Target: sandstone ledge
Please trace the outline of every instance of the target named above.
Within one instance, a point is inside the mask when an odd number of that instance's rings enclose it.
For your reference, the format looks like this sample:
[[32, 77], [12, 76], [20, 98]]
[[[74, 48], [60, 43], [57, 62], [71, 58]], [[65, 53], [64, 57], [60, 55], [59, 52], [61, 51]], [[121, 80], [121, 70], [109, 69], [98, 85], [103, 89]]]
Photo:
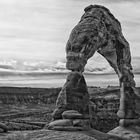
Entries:
[[0, 140], [98, 140], [91, 137], [84, 134], [82, 134], [78, 132], [73, 132], [59, 131], [43, 130], [39, 130], [35, 131], [21, 131], [9, 132], [8, 134], [4, 133], [2, 137], [0, 134]]
[[43, 129], [42, 130], [30, 131], [12, 131], [8, 133], [4, 133], [1, 135], [0, 136], [0, 140], [125, 140], [117, 136], [112, 134], [113, 135], [108, 134], [92, 129], [86, 129], [82, 131], [55, 131]]

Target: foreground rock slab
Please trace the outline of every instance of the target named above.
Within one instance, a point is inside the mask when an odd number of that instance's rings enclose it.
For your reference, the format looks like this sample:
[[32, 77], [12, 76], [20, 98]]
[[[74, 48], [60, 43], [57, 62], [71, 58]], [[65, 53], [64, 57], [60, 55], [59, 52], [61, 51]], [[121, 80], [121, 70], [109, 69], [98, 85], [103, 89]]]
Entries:
[[79, 133], [75, 132], [58, 131], [57, 131], [41, 130], [37, 131], [22, 131], [12, 132], [4, 135], [4, 133], [2, 137], [0, 134], [0, 140], [21, 140], [19, 139], [24, 140], [98, 140], [96, 139], [91, 137], [84, 134]]
[[140, 127], [132, 126], [130, 127], [125, 127], [127, 128], [122, 127], [118, 127], [110, 131], [108, 134], [119, 136], [124, 139], [127, 140], [140, 140]]
[[30, 131], [13, 131], [8, 133], [4, 133], [0, 135], [0, 140], [125, 140], [123, 139], [122, 139], [117, 136], [111, 135], [92, 129], [80, 131], [55, 131], [43, 129], [42, 130]]

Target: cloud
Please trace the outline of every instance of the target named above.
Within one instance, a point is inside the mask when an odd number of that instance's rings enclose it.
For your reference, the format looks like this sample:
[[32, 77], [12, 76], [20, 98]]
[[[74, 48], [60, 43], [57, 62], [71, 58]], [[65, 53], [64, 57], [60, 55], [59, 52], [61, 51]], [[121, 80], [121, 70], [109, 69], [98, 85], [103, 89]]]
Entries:
[[14, 67], [10, 65], [0, 65], [0, 68], [5, 69], [10, 69], [10, 70], [14, 69]]
[[[28, 76], [32, 77], [41, 76], [45, 76], [46, 73], [46, 77], [49, 73], [67, 73], [70, 71], [66, 69], [66, 61], [62, 60], [63, 61], [59, 61], [52, 63], [46, 63], [46, 61], [42, 60], [38, 61], [28, 60], [7, 60], [2, 60], [4, 61], [0, 61], [0, 74], [2, 77], [5, 76], [13, 76], [15, 75], [20, 77], [24, 77]], [[111, 66], [109, 64], [103, 57], [97, 54], [95, 54], [95, 56], [89, 60], [85, 68], [85, 73], [100, 74], [115, 73]], [[132, 65], [134, 69], [134, 72], [137, 73], [140, 71], [140, 57], [133, 57], [132, 60]]]
[[[59, 66], [59, 64], [66, 61], [65, 56], [65, 46], [72, 28], [77, 24], [84, 11], [85, 7], [91, 4], [101, 4], [109, 8], [114, 15], [121, 21], [123, 33], [126, 38], [130, 44], [132, 56], [140, 56], [139, 52], [140, 40], [140, 23], [139, 14], [140, 16], [140, 10], [139, 6], [140, 2], [137, 0], [133, 1], [127, 0], [78, 0], [46, 0], [48, 1], [40, 0], [9, 0], [0, 0], [0, 20], [1, 18], [0, 27], [0, 54], [1, 58], [7, 58], [16, 60], [17, 64], [12, 63], [11, 65], [6, 65], [5, 67], [2, 63], [1, 67], [4, 67], [8, 69], [13, 68], [12, 67], [18, 70], [31, 70], [35, 71], [48, 69], [47, 65], [48, 66], [55, 66], [52, 68]], [[93, 62], [87, 69], [90, 71], [100, 70], [96, 61], [92, 61]], [[108, 65], [103, 60], [101, 70], [106, 69]], [[39, 64], [33, 65], [33, 64], [35, 60]], [[89, 59], [89, 64], [91, 61]]]

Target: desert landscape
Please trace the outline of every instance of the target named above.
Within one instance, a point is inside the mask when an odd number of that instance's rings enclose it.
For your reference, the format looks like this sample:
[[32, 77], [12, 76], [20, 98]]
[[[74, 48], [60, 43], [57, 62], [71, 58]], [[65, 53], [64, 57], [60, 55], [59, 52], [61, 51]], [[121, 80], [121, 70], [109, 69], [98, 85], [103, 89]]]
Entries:
[[[0, 87], [0, 122], [1, 122], [8, 126], [8, 133], [1, 133], [0, 135], [0, 139], [3, 140], [18, 140], [22, 138], [24, 140], [32, 139], [38, 136], [39, 135], [35, 135], [35, 134], [40, 132], [45, 133], [43, 128], [50, 122], [52, 118], [51, 114], [53, 111], [55, 107], [55, 102], [58, 95], [61, 89], [62, 88], [39, 88], [7, 87]], [[116, 114], [118, 110], [119, 104], [119, 98], [120, 96], [119, 87], [109, 86], [107, 88], [93, 87], [88, 87], [88, 90], [90, 95], [90, 99], [93, 103], [92, 110], [93, 108], [93, 115], [92, 113], [93, 121], [92, 119], [93, 125], [92, 123], [93, 128], [102, 132], [108, 132], [114, 128], [118, 126], [118, 118]], [[137, 102], [137, 111], [140, 115], [140, 103], [138, 99]], [[32, 133], [30, 132], [34, 133], [31, 135], [25, 136], [25, 134]], [[52, 137], [51, 133], [50, 135], [49, 133], [48, 139]], [[139, 91], [140, 94], [140, 87], [136, 87]], [[43, 137], [41, 134], [40, 139]], [[44, 134], [44, 138], [46, 135]], [[3, 132], [3, 130], [0, 131]], [[36, 129], [36, 133], [35, 132]]]
[[0, 0], [0, 79], [0, 140], [140, 140], [140, 56], [139, 52], [140, 38], [139, 40], [140, 30], [139, 18], [140, 12], [139, 8], [140, 6], [140, 1], [121, 0], [117, 1], [113, 0], [58, 0], [4, 0]]

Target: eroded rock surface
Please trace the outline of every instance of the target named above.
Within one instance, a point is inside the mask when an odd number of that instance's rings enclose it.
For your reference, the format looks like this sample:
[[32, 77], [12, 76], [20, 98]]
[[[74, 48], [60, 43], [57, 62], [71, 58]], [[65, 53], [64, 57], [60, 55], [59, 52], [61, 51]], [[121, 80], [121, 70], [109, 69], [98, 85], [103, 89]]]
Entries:
[[0, 122], [0, 132], [7, 132], [8, 130], [8, 128], [5, 124]]
[[[48, 127], [49, 130], [55, 130], [72, 131], [76, 131], [83, 130], [82, 126], [83, 127], [90, 127], [90, 125], [89, 120], [83, 120], [86, 118], [83, 116], [88, 116], [89, 114], [89, 96], [87, 86], [84, 77], [81, 72], [73, 71], [75, 72], [70, 72], [68, 76], [67, 75], [67, 80], [65, 84], [59, 94], [56, 103], [56, 108], [53, 113], [53, 119], [56, 121], [51, 122]], [[81, 119], [81, 122], [80, 120], [76, 122], [74, 121], [77, 119]], [[62, 120], [59, 120], [60, 119]]]
[[91, 137], [84, 134], [79, 133], [75, 132], [71, 132], [59, 131], [41, 130], [39, 131], [30, 131], [14, 132], [0, 136], [0, 140], [98, 140], [96, 139]]
[[125, 140], [140, 140], [140, 127], [135, 126], [132, 126], [128, 127], [125, 128], [123, 127], [118, 127], [109, 132], [108, 134], [119, 136]]
[[88, 60], [89, 59], [93, 56], [96, 51], [100, 54], [108, 61], [110, 65], [115, 71], [119, 78], [121, 90], [120, 106], [117, 114], [120, 119], [133, 119], [137, 118], [135, 99], [139, 96], [136, 91], [134, 77], [133, 72], [132, 74], [131, 56], [129, 44], [123, 35], [120, 23], [106, 7], [99, 5], [91, 5], [87, 7], [84, 9], [85, 12], [78, 23], [73, 29], [67, 42], [66, 48], [67, 60], [66, 65], [67, 69], [74, 71], [83, 72], [86, 64]]
[[84, 116], [80, 113], [78, 111], [72, 110], [67, 110], [69, 111], [64, 111], [62, 115], [63, 119], [82, 119]]
[[7, 134], [0, 135], [0, 140], [124, 140], [117, 136], [113, 135], [106, 134], [93, 129], [86, 130], [80, 131], [62, 131], [54, 131], [48, 130], [42, 129], [44, 130], [32, 131], [22, 131], [10, 132]]
[[56, 103], [56, 108], [53, 114], [53, 118], [56, 119], [62, 119], [62, 113], [67, 110], [75, 110], [82, 114], [88, 114], [88, 112], [89, 106], [88, 108], [89, 102], [89, 96], [87, 86], [84, 78], [82, 74], [78, 72], [70, 72], [68, 76], [65, 84], [59, 94]]

